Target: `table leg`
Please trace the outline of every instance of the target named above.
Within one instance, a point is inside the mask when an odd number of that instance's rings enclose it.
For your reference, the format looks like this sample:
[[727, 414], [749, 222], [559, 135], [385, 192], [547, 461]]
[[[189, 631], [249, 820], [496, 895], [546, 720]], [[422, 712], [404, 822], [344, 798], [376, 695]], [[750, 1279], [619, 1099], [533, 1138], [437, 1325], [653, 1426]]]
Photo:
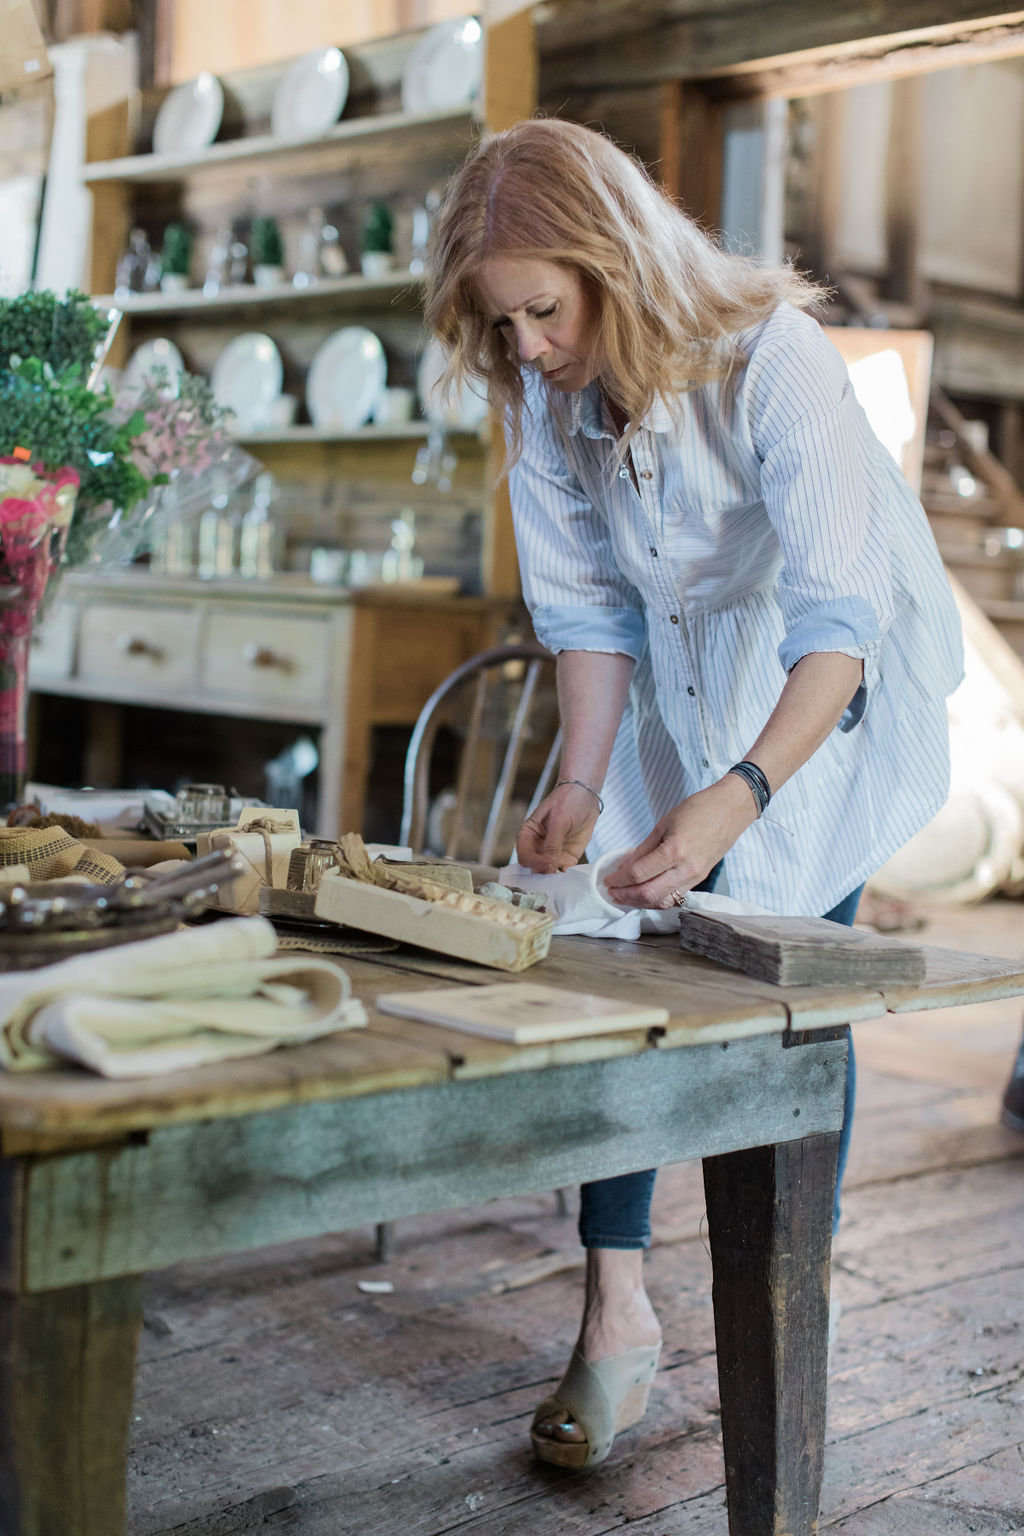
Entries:
[[136, 1276], [29, 1295], [0, 1293], [0, 1530], [7, 1536], [123, 1536], [125, 1525], [125, 1464], [133, 1396], [136, 1349], [141, 1322], [140, 1281]]
[[812, 1536], [817, 1527], [824, 1452], [830, 1248], [838, 1134], [834, 1133], [704, 1159], [704, 1177], [713, 1271], [713, 1292], [730, 1536]]

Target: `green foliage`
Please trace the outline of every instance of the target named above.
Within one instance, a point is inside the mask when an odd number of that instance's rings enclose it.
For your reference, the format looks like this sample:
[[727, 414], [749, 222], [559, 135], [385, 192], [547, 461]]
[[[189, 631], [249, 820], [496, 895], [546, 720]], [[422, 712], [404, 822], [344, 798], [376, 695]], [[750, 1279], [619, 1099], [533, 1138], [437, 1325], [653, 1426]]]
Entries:
[[100, 508], [118, 507], [129, 508], [146, 495], [150, 482], [130, 458], [132, 442], [145, 425], [141, 412], [118, 424], [109, 415], [112, 402], [109, 390], [89, 391], [84, 385], [80, 365], [72, 363], [58, 373], [49, 364], [34, 357], [18, 363], [0, 377], [0, 456], [9, 456], [17, 446], [29, 449], [33, 461], [52, 471], [69, 465], [80, 474], [80, 486], [66, 561], [75, 564], [76, 540], [84, 535]]
[[161, 258], [161, 269], [163, 273], [173, 274], [188, 277], [191, 269], [193, 242], [192, 230], [188, 225], [180, 222], [172, 222], [165, 229]]
[[376, 201], [371, 204], [365, 220], [363, 229], [362, 250], [368, 253], [388, 253], [392, 252], [393, 228], [393, 221], [390, 207], [384, 202]]
[[74, 363], [87, 372], [108, 329], [108, 321], [85, 294], [72, 291], [62, 300], [50, 291], [24, 293], [12, 299], [0, 299], [0, 371], [10, 369], [12, 357], [33, 358], [47, 364], [58, 373]]
[[274, 266], [284, 266], [284, 251], [281, 233], [277, 220], [272, 217], [261, 216], [253, 219], [250, 246], [253, 263], [257, 265]]

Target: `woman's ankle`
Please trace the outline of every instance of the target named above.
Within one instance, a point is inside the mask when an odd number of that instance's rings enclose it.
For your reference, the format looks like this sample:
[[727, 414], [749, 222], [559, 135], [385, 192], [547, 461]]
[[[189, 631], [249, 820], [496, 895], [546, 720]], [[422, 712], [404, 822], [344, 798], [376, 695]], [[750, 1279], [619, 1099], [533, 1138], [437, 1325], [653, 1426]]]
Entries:
[[643, 1252], [639, 1250], [590, 1249], [587, 1256], [586, 1302], [577, 1346], [585, 1358], [593, 1361], [637, 1347], [660, 1342], [660, 1325], [643, 1283]]

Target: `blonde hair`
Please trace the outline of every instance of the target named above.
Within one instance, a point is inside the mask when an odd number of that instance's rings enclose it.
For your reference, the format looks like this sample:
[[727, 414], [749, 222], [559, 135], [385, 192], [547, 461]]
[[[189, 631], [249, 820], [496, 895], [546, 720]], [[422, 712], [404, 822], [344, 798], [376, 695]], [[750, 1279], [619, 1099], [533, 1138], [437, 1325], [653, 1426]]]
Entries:
[[506, 421], [510, 464], [521, 452], [523, 385], [520, 361], [515, 350], [480, 310], [474, 285], [482, 263], [492, 256], [538, 258], [573, 270], [581, 279], [595, 317], [604, 386], [633, 424], [644, 420], [658, 394], [667, 398], [728, 376], [744, 359], [733, 338], [745, 328], [767, 318], [782, 300], [806, 309], [824, 299], [824, 292], [787, 266], [770, 267], [720, 249], [650, 178], [637, 162], [600, 133], [561, 119], [531, 119], [482, 141], [452, 180], [434, 225], [427, 284], [426, 321], [451, 355], [445, 381], [452, 388], [468, 377], [484, 382], [492, 408]]

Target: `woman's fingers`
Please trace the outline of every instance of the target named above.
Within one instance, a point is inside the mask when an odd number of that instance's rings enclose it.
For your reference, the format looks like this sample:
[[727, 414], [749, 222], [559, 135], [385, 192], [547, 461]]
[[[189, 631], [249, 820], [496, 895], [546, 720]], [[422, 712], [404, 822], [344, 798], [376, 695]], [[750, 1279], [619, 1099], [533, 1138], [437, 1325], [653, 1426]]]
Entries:
[[589, 805], [581, 812], [572, 810], [563, 794], [556, 798], [548, 797], [524, 823], [518, 835], [516, 844], [519, 862], [536, 873], [554, 873], [578, 864], [590, 838], [597, 814]]

